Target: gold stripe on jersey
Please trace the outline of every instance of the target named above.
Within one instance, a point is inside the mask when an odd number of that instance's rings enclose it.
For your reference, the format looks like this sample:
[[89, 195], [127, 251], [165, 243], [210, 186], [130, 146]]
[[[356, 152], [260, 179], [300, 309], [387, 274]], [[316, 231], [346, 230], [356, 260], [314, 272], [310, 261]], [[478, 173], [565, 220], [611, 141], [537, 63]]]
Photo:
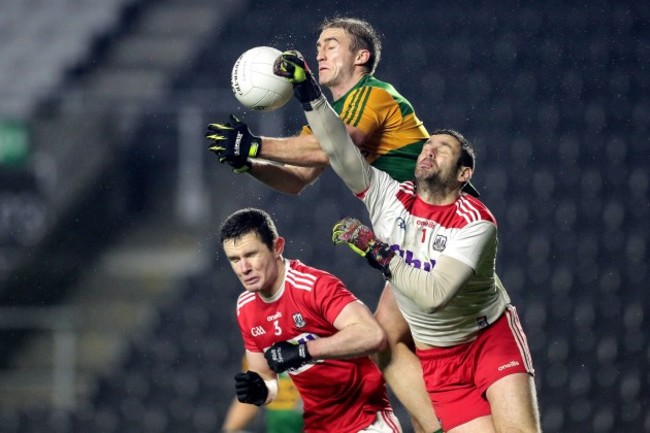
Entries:
[[363, 93], [363, 88], [357, 89], [351, 92], [345, 99], [350, 102], [346, 107], [340, 116], [347, 125], [352, 125], [352, 119], [357, 115], [359, 106], [358, 102], [361, 97]]
[[371, 87], [363, 87], [356, 90], [350, 95], [353, 97], [353, 102], [348, 108], [344, 121], [345, 123], [355, 127], [357, 127], [361, 119], [362, 114], [370, 96], [372, 89]]
[[[429, 137], [428, 132], [419, 118], [415, 115], [412, 105], [389, 84], [367, 75], [359, 81], [348, 93], [332, 103], [332, 107], [346, 124], [359, 129], [366, 135], [365, 141], [360, 147], [362, 154], [371, 165], [389, 174], [399, 182], [412, 179], [416, 161], [424, 143]], [[300, 133], [304, 134], [312, 134], [311, 129], [306, 125]]]

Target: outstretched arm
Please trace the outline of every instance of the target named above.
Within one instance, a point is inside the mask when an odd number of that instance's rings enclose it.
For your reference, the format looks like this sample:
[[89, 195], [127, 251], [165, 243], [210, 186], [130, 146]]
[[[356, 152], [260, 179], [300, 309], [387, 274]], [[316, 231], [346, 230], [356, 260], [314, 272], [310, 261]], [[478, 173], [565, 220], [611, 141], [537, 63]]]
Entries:
[[[316, 137], [312, 134], [303, 134], [294, 137], [282, 138], [261, 137], [262, 143], [260, 147], [259, 158], [251, 158], [252, 168], [247, 172], [261, 182], [280, 192], [297, 195], [301, 193], [318, 178], [329, 163], [328, 155], [322, 150]], [[364, 142], [366, 134], [358, 128], [348, 125], [344, 126], [355, 144], [359, 146]], [[273, 161], [280, 164], [270, 164], [264, 160]]]
[[301, 103], [310, 126], [322, 149], [327, 155], [331, 166], [339, 176], [354, 193], [364, 192], [369, 187], [372, 174], [372, 169], [352, 140], [344, 123], [332, 108], [322, 93], [320, 86], [307, 66], [301, 54], [296, 51], [287, 51], [278, 58], [274, 65], [274, 74], [288, 78], [294, 85], [294, 94]]
[[252, 165], [248, 173], [259, 181], [280, 192], [288, 194], [297, 195], [301, 193], [311, 184], [317, 179], [324, 169], [324, 167], [300, 167], [292, 165], [273, 164], [259, 159], [250, 160]]
[[[230, 121], [225, 123], [214, 123], [209, 125], [205, 136], [209, 141], [209, 149], [217, 155], [220, 162], [230, 164], [235, 173], [248, 173], [261, 182], [280, 192], [291, 194], [300, 194], [303, 190], [317, 179], [329, 162], [327, 154], [322, 150], [316, 137], [312, 134], [305, 134], [284, 138], [262, 137], [254, 135], [245, 123], [231, 115]], [[353, 138], [354, 142], [361, 146], [366, 136], [364, 132], [357, 128], [346, 125], [346, 129]]]
[[305, 115], [323, 150], [328, 156], [331, 166], [337, 174], [355, 194], [366, 191], [371, 182], [372, 170], [358, 148], [354, 144], [343, 122], [329, 104], [322, 94], [319, 99], [310, 102], [312, 111], [305, 111]]
[[[329, 165], [329, 160], [327, 155], [322, 149], [317, 139], [313, 134], [307, 133], [302, 134], [290, 137], [261, 137], [261, 146], [257, 157], [276, 162], [301, 167], [317, 167], [321, 168]], [[345, 124], [347, 131], [356, 145], [361, 146], [365, 140], [366, 135], [360, 128]]]

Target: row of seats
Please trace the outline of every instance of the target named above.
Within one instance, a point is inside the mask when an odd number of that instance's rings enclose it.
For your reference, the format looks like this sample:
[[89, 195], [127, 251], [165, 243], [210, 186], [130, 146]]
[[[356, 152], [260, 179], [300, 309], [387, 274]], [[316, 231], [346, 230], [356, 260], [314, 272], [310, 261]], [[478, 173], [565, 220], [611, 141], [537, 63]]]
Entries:
[[118, 20], [120, 8], [133, 0], [108, 0], [99, 2], [83, 0], [28, 0], [22, 1], [0, 0], [0, 37], [3, 42], [0, 46], [0, 117], [19, 118], [28, 118], [37, 103], [62, 81], [67, 70], [89, 53], [93, 37], [98, 35], [110, 28]]

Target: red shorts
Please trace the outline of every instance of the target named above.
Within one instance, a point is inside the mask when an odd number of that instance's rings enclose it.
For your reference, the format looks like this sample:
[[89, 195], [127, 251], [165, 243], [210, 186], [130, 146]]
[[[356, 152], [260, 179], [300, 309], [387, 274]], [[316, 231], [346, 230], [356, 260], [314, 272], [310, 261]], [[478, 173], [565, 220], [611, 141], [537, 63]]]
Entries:
[[487, 388], [496, 381], [508, 375], [516, 373], [534, 373], [531, 357], [526, 340], [514, 307], [509, 305], [503, 314], [495, 323], [479, 332], [477, 339], [470, 343], [444, 348], [436, 348], [416, 351], [422, 365], [426, 388], [429, 394], [435, 410], [444, 430], [447, 431], [471, 420], [491, 413], [489, 404], [485, 395]]

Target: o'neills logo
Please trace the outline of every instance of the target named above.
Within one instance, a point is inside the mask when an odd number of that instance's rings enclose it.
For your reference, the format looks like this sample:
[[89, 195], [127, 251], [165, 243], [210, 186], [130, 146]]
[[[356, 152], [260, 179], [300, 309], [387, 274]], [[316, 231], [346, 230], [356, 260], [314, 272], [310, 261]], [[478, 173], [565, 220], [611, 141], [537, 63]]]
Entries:
[[499, 367], [498, 366], [498, 371], [502, 371], [509, 368], [515, 367], [520, 365], [518, 361], [513, 360], [513, 361]]
[[437, 224], [436, 222], [427, 220], [418, 220], [416, 223], [417, 226], [422, 226], [431, 228], [435, 228]]

